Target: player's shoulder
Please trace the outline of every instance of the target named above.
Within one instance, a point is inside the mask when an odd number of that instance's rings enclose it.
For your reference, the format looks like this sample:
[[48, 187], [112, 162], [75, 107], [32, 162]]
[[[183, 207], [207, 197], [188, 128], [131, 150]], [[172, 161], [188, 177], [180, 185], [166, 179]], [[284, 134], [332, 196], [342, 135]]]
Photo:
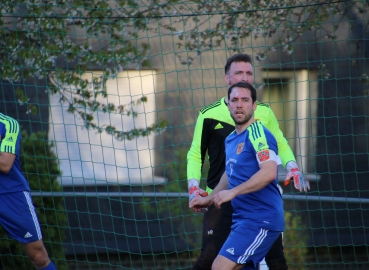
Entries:
[[268, 142], [275, 141], [275, 137], [274, 136], [267, 127], [263, 125], [260, 121], [256, 121], [253, 123], [248, 127], [249, 131], [248, 135], [249, 139], [256, 150], [259, 150], [268, 145]]
[[225, 139], [225, 141], [229, 141], [238, 136], [236, 132], [236, 130], [234, 130], [230, 132], [231, 133], [227, 135]]
[[200, 113], [204, 115], [204, 114], [208, 114], [216, 112], [220, 110], [223, 110], [223, 102], [225, 106], [224, 99], [224, 98], [221, 99], [207, 106], [200, 110]]
[[17, 120], [7, 115], [0, 113], [0, 124], [6, 125], [9, 128], [12, 133], [15, 133], [19, 131], [19, 124]]
[[264, 129], [264, 125], [259, 121], [254, 121], [253, 123], [248, 126], [248, 129], [253, 132], [256, 132]]
[[9, 116], [2, 113], [0, 113], [0, 119], [4, 121], [17, 121], [15, 119]]
[[249, 133], [249, 137], [253, 139], [253, 140], [257, 139], [261, 137], [265, 137], [267, 135], [271, 135], [273, 136], [269, 129], [259, 121], [256, 121], [252, 123], [248, 128], [250, 132]]
[[257, 110], [258, 108], [261, 109], [265, 110], [269, 110], [271, 109], [270, 106], [265, 103], [258, 101], [256, 101], [257, 105]]
[[257, 105], [256, 109], [254, 113], [254, 116], [256, 120], [259, 120], [264, 124], [268, 126], [269, 126], [269, 121], [274, 118], [273, 116], [274, 114], [270, 106], [264, 103], [257, 101]]

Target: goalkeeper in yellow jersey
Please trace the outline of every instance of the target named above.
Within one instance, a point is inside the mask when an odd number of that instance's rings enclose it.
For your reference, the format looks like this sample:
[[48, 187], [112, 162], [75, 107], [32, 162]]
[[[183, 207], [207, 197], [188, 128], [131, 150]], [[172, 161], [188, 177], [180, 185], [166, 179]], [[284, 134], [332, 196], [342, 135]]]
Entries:
[[[202, 109], [199, 114], [194, 131], [194, 135], [190, 150], [187, 155], [187, 173], [189, 197], [190, 202], [196, 196], [208, 194], [216, 187], [221, 177], [225, 170], [225, 153], [224, 142], [226, 137], [235, 129], [234, 124], [227, 107], [227, 97], [223, 97], [222, 99]], [[221, 209], [217, 209], [214, 205], [210, 206], [204, 214], [202, 236], [202, 246], [200, 255], [192, 269], [197, 270], [210, 270], [213, 262], [230, 232], [232, 221], [232, 216], [233, 210], [230, 202], [222, 204]], [[307, 191], [310, 187], [309, 182], [300, 171], [298, 167], [293, 153], [282, 133], [279, 127], [278, 122], [273, 112], [270, 107], [257, 101], [257, 108], [254, 114], [255, 120], [259, 121], [271, 131], [277, 140], [279, 154], [283, 165], [288, 171], [285, 181], [285, 185], [289, 184], [291, 178], [294, 182], [294, 187], [300, 191]], [[236, 54], [229, 58], [225, 66], [225, 81], [228, 87], [238, 82], [243, 81], [253, 84], [253, 68], [251, 58], [248, 54]], [[270, 270], [283, 270], [288, 269], [283, 251], [282, 235], [280, 235], [271, 248], [265, 258], [267, 264]], [[207, 177], [207, 184], [206, 191], [199, 188], [202, 167], [207, 152], [210, 165]], [[192, 209], [198, 212], [198, 209]]]

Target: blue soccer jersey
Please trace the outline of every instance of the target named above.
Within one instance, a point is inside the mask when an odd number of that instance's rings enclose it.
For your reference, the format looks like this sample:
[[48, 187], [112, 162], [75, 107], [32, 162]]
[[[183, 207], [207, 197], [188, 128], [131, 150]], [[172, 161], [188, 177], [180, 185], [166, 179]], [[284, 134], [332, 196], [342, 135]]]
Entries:
[[29, 185], [21, 170], [20, 163], [20, 140], [21, 140], [19, 124], [16, 120], [10, 117], [0, 113], [0, 152], [4, 152], [9, 153], [16, 155], [14, 163], [11, 169], [7, 174], [0, 172], [0, 194], [10, 193], [14, 192], [25, 191], [30, 191]]
[[[276, 140], [272, 133], [257, 120], [249, 126], [245, 131], [239, 134], [235, 132], [231, 133], [225, 140], [226, 154], [226, 172], [228, 177], [229, 189], [239, 185], [250, 179], [259, 169], [259, 163], [257, 159], [258, 154], [259, 160], [263, 160], [263, 155], [269, 152], [264, 150], [272, 150], [278, 155], [278, 150]], [[236, 223], [240, 222], [245, 223], [251, 222], [254, 224], [259, 224], [260, 227], [269, 230], [280, 231], [284, 231], [284, 224], [283, 203], [282, 198], [277, 185], [277, 174], [276, 179], [261, 190], [247, 194], [239, 195], [232, 200], [232, 205], [234, 210], [233, 217], [233, 222]]]

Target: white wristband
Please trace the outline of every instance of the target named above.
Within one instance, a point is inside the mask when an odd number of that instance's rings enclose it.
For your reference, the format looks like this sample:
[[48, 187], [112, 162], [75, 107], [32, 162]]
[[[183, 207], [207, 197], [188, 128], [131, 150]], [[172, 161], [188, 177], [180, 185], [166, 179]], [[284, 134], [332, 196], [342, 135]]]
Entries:
[[199, 181], [193, 178], [191, 179], [189, 179], [188, 182], [188, 188], [195, 186], [199, 187]]
[[298, 168], [298, 166], [295, 161], [290, 161], [286, 164], [286, 168], [288, 171], [293, 168]]

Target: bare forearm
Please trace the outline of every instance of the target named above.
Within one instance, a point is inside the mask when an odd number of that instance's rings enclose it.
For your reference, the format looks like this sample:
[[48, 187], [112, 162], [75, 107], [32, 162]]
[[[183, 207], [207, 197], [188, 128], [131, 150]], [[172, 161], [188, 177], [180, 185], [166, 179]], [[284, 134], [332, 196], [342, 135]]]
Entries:
[[215, 188], [213, 190], [211, 194], [215, 194], [222, 190], [224, 190], [228, 189], [228, 178], [226, 172], [224, 172], [219, 182]]
[[261, 165], [261, 169], [256, 173], [247, 181], [238, 186], [235, 187], [231, 190], [235, 197], [239, 195], [255, 192], [263, 188], [269, 184], [276, 179], [277, 171], [277, 166], [275, 162], [269, 162], [269, 164], [266, 163]]
[[273, 179], [266, 176], [265, 177], [265, 173], [261, 172], [259, 172], [256, 174], [246, 182], [240, 185], [233, 188], [232, 191], [235, 195], [235, 197], [239, 195], [255, 192], [262, 189], [263, 188], [272, 182], [275, 178]]

